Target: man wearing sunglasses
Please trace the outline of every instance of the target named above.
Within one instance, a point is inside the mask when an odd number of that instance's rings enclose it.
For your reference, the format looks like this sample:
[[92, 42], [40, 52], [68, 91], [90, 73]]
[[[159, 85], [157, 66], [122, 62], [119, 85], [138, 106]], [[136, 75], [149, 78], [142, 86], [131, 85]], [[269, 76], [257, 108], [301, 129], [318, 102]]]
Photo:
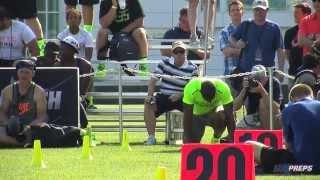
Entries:
[[177, 41], [172, 43], [172, 58], [165, 57], [158, 65], [155, 71], [156, 74], [170, 75], [171, 76], [186, 77], [184, 78], [175, 78], [161, 77], [160, 87], [160, 92], [154, 96], [155, 89], [156, 83], [160, 78], [157, 76], [152, 76], [149, 82], [148, 91], [148, 95], [145, 99], [144, 117], [148, 133], [148, 138], [145, 144], [148, 145], [152, 145], [156, 144], [155, 132], [156, 122], [156, 117], [157, 117], [166, 112], [176, 109], [180, 111], [184, 110], [183, 109], [182, 102], [183, 89], [188, 80], [193, 77], [198, 75], [197, 66], [186, 59], [187, 54], [186, 47], [184, 43], [180, 41]]
[[320, 0], [312, 0], [313, 4], [313, 9], [314, 7], [315, 12], [303, 18], [299, 25], [298, 39], [299, 45], [303, 46], [303, 54], [305, 55], [310, 52], [310, 49], [314, 43], [320, 45]]

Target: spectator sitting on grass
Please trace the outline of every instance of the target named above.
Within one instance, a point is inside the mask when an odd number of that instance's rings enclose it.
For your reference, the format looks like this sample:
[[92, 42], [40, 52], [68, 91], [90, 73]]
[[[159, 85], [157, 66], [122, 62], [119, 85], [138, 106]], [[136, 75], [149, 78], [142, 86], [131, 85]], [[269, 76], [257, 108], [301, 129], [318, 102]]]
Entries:
[[16, 69], [18, 81], [11, 84], [3, 89], [1, 94], [0, 113], [0, 144], [5, 145], [22, 146], [28, 143], [30, 143], [30, 139], [26, 137], [30, 137], [30, 130], [31, 126], [42, 126], [43, 123], [47, 121], [47, 116], [46, 112], [47, 108], [47, 101], [45, 91], [40, 86], [36, 84], [32, 81], [35, 71], [35, 67], [34, 63], [30, 60], [22, 60], [16, 63]]

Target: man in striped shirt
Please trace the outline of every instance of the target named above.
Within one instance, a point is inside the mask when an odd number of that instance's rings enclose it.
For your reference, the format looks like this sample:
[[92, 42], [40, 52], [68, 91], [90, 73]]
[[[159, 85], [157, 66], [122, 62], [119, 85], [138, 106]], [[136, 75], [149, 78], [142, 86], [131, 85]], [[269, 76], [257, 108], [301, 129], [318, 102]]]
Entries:
[[159, 77], [153, 76], [151, 78], [148, 87], [148, 95], [145, 99], [144, 116], [149, 137], [146, 142], [146, 145], [152, 145], [156, 144], [155, 132], [156, 122], [156, 117], [160, 116], [163, 113], [170, 111], [174, 109], [181, 111], [183, 110], [182, 100], [183, 90], [185, 85], [191, 77], [198, 76], [197, 66], [187, 60], [186, 55], [187, 57], [186, 47], [184, 43], [180, 41], [177, 41], [172, 44], [172, 52], [173, 56], [171, 58], [165, 57], [158, 65], [155, 71], [155, 74], [160, 74], [174, 76], [185, 77], [187, 78], [174, 78], [162, 77], [160, 85], [160, 92], [154, 95], [157, 81], [160, 80]]

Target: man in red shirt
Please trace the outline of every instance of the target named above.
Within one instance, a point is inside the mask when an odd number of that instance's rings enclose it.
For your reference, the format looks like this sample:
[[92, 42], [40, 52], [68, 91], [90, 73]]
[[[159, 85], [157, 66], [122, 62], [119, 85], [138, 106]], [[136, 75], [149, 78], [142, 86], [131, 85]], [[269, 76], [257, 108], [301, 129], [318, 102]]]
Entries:
[[300, 22], [299, 27], [298, 40], [299, 44], [303, 47], [303, 53], [304, 55], [310, 52], [310, 48], [314, 43], [316, 44], [320, 44], [320, 0], [312, 0], [314, 9], [315, 9], [315, 12], [310, 15], [307, 16]]

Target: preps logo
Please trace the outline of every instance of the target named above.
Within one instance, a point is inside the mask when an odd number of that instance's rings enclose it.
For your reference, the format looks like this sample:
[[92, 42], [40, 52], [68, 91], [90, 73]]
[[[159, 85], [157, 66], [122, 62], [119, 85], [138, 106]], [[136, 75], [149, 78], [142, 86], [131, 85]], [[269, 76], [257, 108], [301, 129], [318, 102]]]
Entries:
[[288, 169], [290, 173], [291, 172], [293, 173], [302, 172], [312, 172], [313, 168], [313, 166], [311, 165], [289, 165]]
[[301, 173], [311, 173], [313, 170], [313, 165], [291, 164], [279, 164], [274, 167], [274, 173], [288, 174]]

